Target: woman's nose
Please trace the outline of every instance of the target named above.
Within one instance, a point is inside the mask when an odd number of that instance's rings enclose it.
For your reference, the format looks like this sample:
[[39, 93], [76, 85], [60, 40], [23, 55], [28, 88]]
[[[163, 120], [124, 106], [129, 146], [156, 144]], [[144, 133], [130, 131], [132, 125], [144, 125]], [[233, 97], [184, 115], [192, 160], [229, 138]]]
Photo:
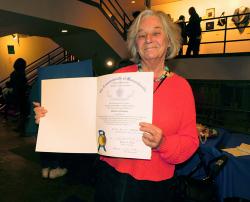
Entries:
[[152, 41], [152, 35], [151, 34], [147, 34], [146, 37], [146, 42], [149, 43]]

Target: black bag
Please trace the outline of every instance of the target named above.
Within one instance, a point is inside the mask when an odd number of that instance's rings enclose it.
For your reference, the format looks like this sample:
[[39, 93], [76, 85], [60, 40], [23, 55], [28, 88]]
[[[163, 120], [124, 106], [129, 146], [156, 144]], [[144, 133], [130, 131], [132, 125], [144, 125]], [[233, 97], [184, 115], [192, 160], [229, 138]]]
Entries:
[[[217, 25], [220, 26], [224, 26], [226, 22], [226, 19], [224, 18], [219, 18], [218, 21]], [[223, 17], [225, 12], [223, 12], [220, 17]]]
[[[225, 155], [220, 156], [210, 161], [209, 161], [207, 165], [205, 165], [205, 161], [202, 159], [203, 157], [200, 150], [198, 150], [198, 153], [200, 158], [200, 162], [188, 175], [175, 177], [174, 186], [173, 184], [175, 202], [214, 202], [218, 201], [217, 196], [216, 186], [214, 182], [215, 178], [219, 173], [222, 169], [227, 161], [227, 156]], [[204, 168], [202, 169], [204, 169], [206, 173], [206, 177], [202, 179], [196, 179], [191, 176], [200, 169]]]
[[212, 181], [206, 179], [204, 180], [200, 180], [187, 176], [180, 176], [176, 178], [175, 184], [176, 188], [175, 193], [175, 202], [213, 202], [217, 201], [216, 198], [216, 192], [214, 184]]

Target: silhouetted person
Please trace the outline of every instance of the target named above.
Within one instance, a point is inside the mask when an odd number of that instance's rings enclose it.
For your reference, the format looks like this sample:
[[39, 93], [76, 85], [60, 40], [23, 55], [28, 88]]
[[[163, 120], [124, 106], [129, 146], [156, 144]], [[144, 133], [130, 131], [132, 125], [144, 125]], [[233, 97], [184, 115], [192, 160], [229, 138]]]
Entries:
[[189, 21], [187, 25], [187, 34], [189, 38], [188, 43], [188, 47], [186, 53], [186, 55], [191, 55], [192, 50], [193, 51], [193, 55], [195, 56], [199, 54], [199, 50], [201, 39], [201, 29], [200, 25], [201, 19], [197, 13], [194, 7], [190, 7], [189, 10], [189, 12], [190, 16]]
[[25, 73], [26, 65], [26, 61], [22, 58], [18, 58], [15, 62], [13, 66], [14, 70], [11, 74], [10, 77], [10, 85], [13, 89], [13, 93], [14, 105], [15, 105], [18, 112], [20, 113], [19, 118], [18, 125], [16, 129], [20, 134], [20, 136], [24, 135], [25, 129], [25, 122], [28, 115], [28, 110], [29, 112], [28, 105], [28, 86], [27, 79]]
[[136, 18], [140, 13], [142, 11], [135, 11], [133, 12], [132, 13], [133, 18], [130, 22], [130, 23], [127, 24], [126, 22], [124, 28], [125, 30], [125, 37], [127, 40], [127, 33], [131, 25]]
[[132, 14], [132, 15], [134, 19], [139, 15], [141, 11], [134, 11]]
[[182, 45], [179, 51], [179, 55], [183, 55], [183, 45], [186, 45], [187, 43], [187, 36], [186, 27], [185, 16], [181, 15], [176, 23], [180, 26], [181, 30], [182, 41]]

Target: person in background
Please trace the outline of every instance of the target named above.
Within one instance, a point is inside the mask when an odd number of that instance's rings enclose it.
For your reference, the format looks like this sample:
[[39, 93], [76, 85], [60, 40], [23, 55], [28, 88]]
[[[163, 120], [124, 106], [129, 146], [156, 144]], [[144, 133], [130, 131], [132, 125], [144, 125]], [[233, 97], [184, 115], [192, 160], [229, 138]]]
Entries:
[[178, 21], [176, 22], [179, 26], [181, 29], [182, 43], [179, 51], [179, 55], [183, 55], [183, 45], [186, 45], [187, 43], [187, 38], [186, 27], [185, 16], [181, 15], [180, 14]]
[[[114, 73], [133, 72], [154, 72], [153, 116], [152, 123], [141, 122], [138, 126], [138, 130], [142, 131], [142, 142], [152, 149], [152, 158], [148, 160], [121, 158], [117, 158], [101, 156], [98, 164], [96, 177], [95, 198], [95, 202], [130, 202], [134, 201], [153, 202], [170, 202], [174, 200], [172, 185], [174, 181], [174, 174], [176, 165], [185, 161], [191, 157], [198, 147], [199, 143], [196, 126], [196, 115], [193, 94], [190, 86], [184, 78], [176, 74], [170, 70], [167, 63], [168, 59], [175, 57], [178, 53], [181, 43], [181, 36], [180, 29], [177, 24], [172, 22], [164, 12], [151, 10], [143, 10], [135, 20], [129, 29], [127, 42], [129, 51], [135, 64], [120, 68]], [[36, 114], [35, 118], [37, 123], [49, 112], [43, 107], [36, 103], [34, 110]]]
[[193, 56], [197, 56], [199, 53], [200, 44], [201, 40], [201, 29], [200, 22], [201, 24], [201, 19], [197, 13], [194, 7], [190, 7], [189, 10], [189, 12], [190, 16], [189, 21], [186, 28], [188, 37], [189, 38], [188, 43], [187, 52], [186, 50], [186, 55], [189, 56], [191, 55], [191, 52], [193, 52]]
[[[63, 153], [59, 153], [53, 152], [55, 153], [42, 152], [38, 152], [40, 160], [41, 172], [41, 177], [44, 179], [53, 179], [65, 176], [68, 172], [67, 163], [67, 155]], [[35, 122], [34, 118], [35, 114], [33, 110], [33, 105], [29, 108], [30, 115], [27, 121], [26, 133], [30, 135], [37, 136], [38, 132], [38, 126]], [[40, 93], [39, 87], [39, 83], [38, 79], [35, 79], [32, 84], [30, 91], [29, 98], [29, 102], [40, 102], [40, 98], [39, 91]]]
[[141, 11], [137, 11], [139, 10], [132, 12], [132, 15], [134, 19], [139, 15]]
[[140, 13], [142, 11], [137, 10], [133, 12], [132, 13], [133, 19], [131, 20], [129, 24], [125, 24], [125, 33], [127, 39], [127, 32], [129, 28], [133, 22]]
[[18, 112], [20, 113], [19, 118], [18, 125], [16, 129], [17, 133], [18, 131], [21, 137], [25, 135], [25, 123], [29, 113], [29, 109], [28, 94], [29, 87], [26, 76], [25, 72], [26, 66], [26, 62], [23, 58], [19, 58], [15, 61], [13, 66], [14, 70], [10, 75], [10, 86], [13, 90], [13, 95], [14, 105], [15, 105]]
[[56, 153], [40, 152], [40, 158], [42, 170], [41, 171], [42, 178], [54, 179], [60, 177], [61, 177], [67, 174], [68, 170], [65, 166], [64, 164], [65, 160], [65, 154], [61, 153]]

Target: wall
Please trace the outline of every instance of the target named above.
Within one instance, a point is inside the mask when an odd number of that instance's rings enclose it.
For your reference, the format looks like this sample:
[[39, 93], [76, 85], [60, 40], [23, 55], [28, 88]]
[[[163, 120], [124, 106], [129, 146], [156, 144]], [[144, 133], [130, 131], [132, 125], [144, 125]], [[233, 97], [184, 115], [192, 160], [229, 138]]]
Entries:
[[[4, 79], [9, 76], [9, 75], [13, 70], [13, 64], [17, 58], [21, 57], [25, 59], [27, 62], [27, 65], [52, 50], [59, 46], [49, 38], [32, 36], [20, 36], [19, 39], [19, 43], [17, 39], [14, 41], [12, 35], [2, 37], [0, 39], [0, 59], [1, 63], [0, 68], [0, 81]], [[7, 44], [8, 45], [13, 45], [15, 50], [15, 54], [8, 54]]]
[[192, 6], [195, 7], [197, 12], [200, 16], [201, 17], [205, 19], [206, 17], [206, 9], [211, 8], [215, 8], [215, 17], [219, 17], [223, 11], [225, 11], [225, 15], [233, 15], [235, 9], [241, 6], [250, 6], [250, 0], [198, 0], [183, 0], [181, 1], [180, 1], [154, 6], [152, 8], [157, 10], [161, 10], [167, 13], [170, 13], [172, 18], [176, 21], [180, 15], [184, 15], [188, 21], [189, 16], [188, 12], [188, 8]]
[[188, 79], [193, 79], [216, 80], [250, 80], [250, 56], [235, 56], [231, 57], [217, 57], [195, 58], [182, 58], [174, 59], [169, 62], [170, 67], [174, 68], [174, 71]]
[[109, 45], [122, 58], [126, 58], [128, 54], [125, 42], [120, 35], [111, 24], [105, 17], [98, 8], [81, 2], [77, 0], [33, 0], [31, 4], [31, 0], [7, 0], [0, 0], [1, 9], [4, 10], [32, 16], [53, 21], [59, 22], [84, 28], [96, 31]]
[[[204, 0], [184, 0], [180, 1], [170, 3], [154, 6], [152, 8], [157, 10], [161, 10], [165, 12], [170, 14], [174, 21], [178, 19], [180, 15], [184, 15], [187, 22], [189, 18], [188, 10], [191, 6], [195, 7], [197, 12], [202, 19], [207, 19], [206, 13], [206, 9], [215, 8], [215, 17], [219, 17], [223, 11], [226, 16], [234, 14], [234, 10], [242, 6], [247, 6], [248, 8], [250, 4], [250, 0], [208, 0], [210, 1]], [[250, 52], [250, 41], [244, 41], [240, 42], [236, 42], [228, 43], [226, 47], [226, 53], [237, 52]], [[200, 54], [213, 53], [223, 53], [223, 43], [218, 44], [207, 44], [201, 45], [200, 50]], [[250, 39], [250, 28], [246, 28], [244, 32], [241, 35], [238, 30], [231, 30], [227, 32], [227, 36], [226, 40], [245, 39]], [[217, 41], [224, 40], [224, 31], [220, 31], [218, 32], [207, 32], [202, 34], [202, 42]], [[230, 17], [227, 25], [230, 29], [230, 27], [236, 27], [232, 21]], [[203, 31], [205, 30], [205, 26], [207, 21], [202, 21], [201, 26]], [[217, 20], [209, 20], [214, 21], [215, 25], [214, 29], [224, 28], [217, 26]], [[184, 47], [185, 52], [186, 47]]]

